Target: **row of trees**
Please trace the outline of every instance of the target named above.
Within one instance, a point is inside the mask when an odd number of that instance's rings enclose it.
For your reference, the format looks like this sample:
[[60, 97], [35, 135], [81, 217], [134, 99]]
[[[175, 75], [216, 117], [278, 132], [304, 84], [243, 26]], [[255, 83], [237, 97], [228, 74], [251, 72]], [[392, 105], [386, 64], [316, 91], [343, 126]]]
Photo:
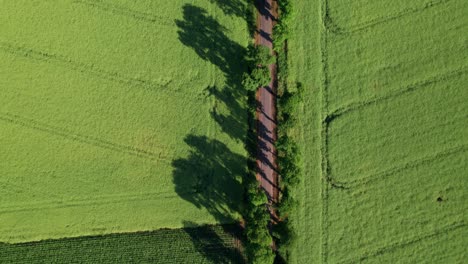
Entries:
[[[297, 205], [294, 195], [294, 189], [301, 180], [302, 174], [302, 156], [297, 143], [294, 139], [293, 135], [298, 126], [298, 114], [303, 101], [303, 93], [301, 84], [288, 85], [288, 76], [287, 41], [290, 35], [290, 27], [293, 20], [292, 4], [286, 0], [278, 0], [279, 10], [279, 18], [274, 30], [274, 39], [273, 44], [276, 56], [272, 56], [269, 48], [262, 46], [253, 46], [249, 47], [246, 60], [248, 66], [248, 70], [243, 79], [243, 85], [250, 91], [249, 102], [251, 121], [251, 136], [247, 143], [250, 154], [250, 169], [251, 175], [244, 180], [245, 194], [245, 206], [243, 216], [245, 221], [246, 251], [249, 262], [261, 264], [286, 263], [288, 258], [290, 248], [295, 242], [296, 232], [291, 224], [290, 217], [291, 213]], [[278, 172], [280, 176], [280, 192], [279, 203], [274, 206], [280, 221], [275, 226], [270, 226], [271, 221], [267, 198], [264, 192], [260, 187], [255, 174], [256, 143], [255, 118], [257, 107], [257, 103], [255, 99], [255, 92], [260, 87], [268, 85], [271, 79], [268, 65], [276, 62], [278, 66], [277, 129], [278, 139], [276, 143], [277, 152]], [[272, 248], [274, 243], [277, 248], [276, 254]]]
[[274, 49], [277, 54], [278, 76], [277, 120], [278, 124], [277, 130], [278, 138], [276, 145], [278, 155], [277, 159], [280, 178], [280, 199], [277, 205], [277, 213], [280, 219], [279, 223], [273, 227], [273, 234], [277, 247], [277, 254], [276, 263], [287, 263], [290, 250], [296, 241], [296, 231], [292, 225], [290, 217], [298, 203], [294, 197], [294, 190], [302, 179], [302, 154], [294, 136], [298, 131], [298, 115], [303, 104], [303, 89], [302, 84], [291, 82], [288, 77], [288, 40], [290, 36], [290, 30], [294, 17], [291, 2], [287, 0], [278, 0], [279, 14], [279, 18], [274, 30]]
[[251, 175], [245, 179], [244, 183], [245, 191], [245, 204], [243, 216], [245, 223], [245, 230], [246, 244], [245, 242], [246, 253], [250, 263], [265, 264], [270, 264], [274, 262], [275, 254], [272, 248], [273, 243], [273, 239], [269, 231], [270, 219], [267, 196], [261, 188], [256, 177], [256, 163], [257, 143], [256, 122], [255, 118], [257, 109], [257, 103], [255, 95], [258, 88], [268, 85], [271, 79], [268, 66], [275, 62], [275, 58], [271, 54], [269, 48], [262, 46], [252, 46], [248, 49], [246, 61], [247, 61], [248, 70], [244, 75], [243, 84], [249, 91], [249, 112], [251, 123], [248, 143], [247, 147], [250, 153], [249, 170]]

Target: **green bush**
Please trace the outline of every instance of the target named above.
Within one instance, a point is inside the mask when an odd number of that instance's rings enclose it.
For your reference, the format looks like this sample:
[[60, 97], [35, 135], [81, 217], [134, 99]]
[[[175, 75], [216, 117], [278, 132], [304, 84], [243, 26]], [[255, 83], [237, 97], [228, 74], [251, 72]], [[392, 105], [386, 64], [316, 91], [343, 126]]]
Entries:
[[247, 242], [246, 243], [246, 253], [251, 263], [273, 263], [271, 262], [265, 262], [274, 258], [274, 253], [271, 247], [273, 243], [273, 239], [269, 232], [268, 226], [270, 219], [269, 211], [266, 205], [267, 201], [264, 193], [258, 186], [253, 190], [249, 190], [249, 198], [251, 199], [248, 206], [247, 211], [244, 215], [244, 218], [246, 222], [246, 226], [245, 233]]
[[249, 101], [252, 112], [256, 109], [255, 91], [260, 87], [268, 85], [271, 80], [269, 65], [277, 63], [278, 67], [279, 97], [277, 102], [278, 110], [278, 139], [276, 145], [278, 152], [278, 164], [282, 187], [280, 201], [277, 206], [278, 212], [282, 220], [273, 230], [273, 234], [270, 234], [268, 227], [270, 219], [266, 195], [259, 187], [253, 175], [245, 183], [247, 204], [243, 215], [246, 222], [246, 253], [251, 263], [272, 264], [277, 258], [271, 247], [275, 238], [279, 250], [280, 258], [286, 260], [286, 254], [287, 248], [293, 240], [295, 233], [290, 224], [288, 216], [296, 204], [290, 192], [291, 188], [295, 186], [300, 182], [301, 168], [301, 160], [299, 148], [295, 142], [288, 136], [288, 132], [297, 126], [297, 119], [295, 115], [302, 101], [302, 95], [296, 91], [293, 93], [287, 90], [287, 54], [284, 49], [289, 33], [289, 27], [292, 17], [292, 5], [287, 1], [279, 1], [279, 10], [280, 18], [274, 29], [274, 49], [278, 52], [277, 57], [273, 56], [269, 48], [264, 46], [250, 46], [246, 55], [247, 71], [243, 77], [243, 86], [251, 92]]
[[294, 18], [294, 14], [293, 9], [291, 2], [287, 1], [278, 1], [279, 13], [279, 17], [278, 22], [275, 26], [273, 33], [275, 37], [274, 40], [274, 47], [275, 51], [279, 52], [284, 47], [285, 43], [289, 37], [291, 24]]
[[261, 66], [261, 67], [265, 66], [265, 67], [276, 62], [276, 58], [272, 55], [270, 50], [268, 47], [260, 45], [261, 46], [254, 46], [252, 45], [248, 47], [248, 48], [246, 60], [250, 68]]
[[279, 174], [281, 179], [280, 183], [281, 191], [280, 202], [276, 205], [277, 213], [281, 220], [273, 229], [273, 234], [278, 250], [278, 256], [276, 260], [280, 263], [287, 263], [288, 257], [288, 252], [291, 246], [295, 242], [296, 233], [291, 224], [289, 217], [297, 205], [297, 201], [293, 197], [294, 188], [299, 184], [302, 178], [302, 158], [299, 147], [292, 136], [297, 127], [299, 119], [298, 114], [303, 101], [302, 85], [290, 86], [288, 82], [288, 70], [287, 41], [289, 37], [290, 26], [294, 16], [291, 2], [284, 0], [278, 1], [279, 7], [279, 19], [274, 29], [274, 49], [277, 53], [278, 75], [278, 93], [277, 106], [278, 110], [277, 115], [278, 125], [277, 129], [278, 137], [276, 144], [278, 155], [278, 164]]
[[266, 67], [257, 67], [252, 70], [249, 74], [244, 74], [243, 85], [246, 89], [250, 91], [254, 91], [258, 88], [260, 87], [267, 86], [270, 82], [271, 79], [269, 69]]
[[250, 46], [248, 50], [246, 59], [248, 66], [248, 71], [244, 74], [243, 79], [243, 85], [246, 89], [250, 91], [254, 91], [260, 87], [266, 86], [270, 83], [271, 79], [269, 68], [269, 65], [275, 62], [275, 57], [271, 55], [269, 48], [264, 46]]

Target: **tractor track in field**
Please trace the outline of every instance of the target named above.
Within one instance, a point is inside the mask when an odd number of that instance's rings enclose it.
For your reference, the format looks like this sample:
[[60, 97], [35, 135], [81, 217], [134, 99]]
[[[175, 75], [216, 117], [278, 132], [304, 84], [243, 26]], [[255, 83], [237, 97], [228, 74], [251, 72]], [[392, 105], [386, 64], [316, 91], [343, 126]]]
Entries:
[[[132, 194], [106, 195], [94, 196], [65, 200], [47, 200], [31, 203], [13, 204], [0, 207], [0, 214], [19, 212], [26, 212], [44, 210], [50, 210], [68, 208], [76, 207], [99, 206], [110, 204], [143, 201], [149, 201], [159, 199], [167, 199], [180, 196], [171, 192], [147, 192], [149, 193]], [[191, 190], [186, 193], [193, 193]]]
[[[256, 115], [257, 119], [257, 172], [256, 176], [260, 183], [261, 187], [267, 195], [270, 207], [270, 213], [273, 223], [277, 221], [277, 217], [272, 205], [278, 201], [279, 192], [278, 183], [278, 179], [275, 142], [277, 138], [276, 129], [277, 125], [276, 120], [276, 101], [277, 79], [277, 65], [273, 64], [269, 66], [271, 80], [268, 86], [260, 87], [255, 95], [258, 103]], [[278, 16], [276, 0], [257, 0], [256, 4], [258, 12], [256, 25], [255, 44], [268, 47], [274, 55], [272, 39], [273, 28]]]
[[164, 26], [175, 27], [176, 25], [175, 23], [166, 17], [162, 16], [156, 16], [156, 15], [131, 9], [117, 5], [103, 2], [102, 1], [80, 0], [75, 0], [71, 3], [85, 5], [91, 8], [93, 8], [116, 15], [123, 16], [134, 19], [138, 21], [149, 23], [155, 23], [159, 25]]
[[150, 160], [157, 161], [171, 162], [172, 158], [160, 153], [156, 153], [132, 146], [128, 145], [124, 145], [102, 139], [80, 134], [75, 132], [43, 123], [38, 121], [13, 114], [0, 112], [0, 122], [5, 122], [43, 132], [52, 135], [64, 138], [68, 140], [104, 149], [148, 159]]
[[375, 18], [363, 23], [358, 24], [354, 26], [348, 28], [344, 28], [334, 23], [333, 19], [329, 19], [330, 32], [334, 33], [339, 35], [348, 36], [352, 34], [363, 32], [370, 28], [384, 24], [408, 16], [423, 12], [431, 8], [446, 4], [453, 0], [438, 0], [436, 1], [432, 1], [416, 7], [410, 8], [385, 16]]
[[181, 91], [167, 88], [172, 81], [160, 83], [150, 80], [128, 76], [118, 72], [114, 72], [99, 68], [93, 64], [84, 63], [79, 61], [76, 61], [63, 55], [41, 50], [37, 50], [14, 43], [10, 43], [0, 40], [0, 52], [4, 52], [16, 56], [31, 60], [59, 66], [76, 72], [97, 77], [99, 79], [106, 80], [112, 82], [118, 83], [126, 87], [138, 87], [150, 91], [161, 93], [167, 96], [172, 96], [174, 93], [185, 98], [188, 96]]
[[433, 239], [437, 237], [445, 234], [445, 235], [451, 232], [457, 231], [462, 228], [466, 228], [467, 224], [463, 221], [461, 222], [455, 223], [431, 232], [424, 233], [419, 236], [416, 236], [400, 240], [401, 241], [396, 241], [392, 243], [360, 256], [359, 258], [340, 261], [336, 263], [358, 263], [371, 258], [409, 246], [420, 242], [429, 239]]
[[358, 110], [390, 100], [416, 91], [424, 88], [430, 85], [441, 82], [451, 80], [464, 74], [468, 73], [468, 67], [462, 67], [457, 69], [453, 70], [422, 80], [404, 86], [404, 87], [395, 90], [383, 96], [380, 96], [366, 100], [360, 101], [356, 101], [340, 107], [330, 112], [325, 118], [324, 122], [330, 123], [340, 117], [344, 116], [349, 113]]
[[[408, 162], [402, 164], [397, 166], [356, 179], [347, 181], [341, 181], [337, 180], [332, 177], [328, 177], [326, 180], [330, 183], [332, 187], [339, 189], [349, 189], [354, 188], [368, 184], [373, 182], [378, 181], [400, 172], [411, 169], [416, 168], [423, 165], [432, 163], [437, 160], [442, 159], [468, 151], [468, 145], [461, 145], [456, 147], [451, 148]], [[344, 175], [343, 178], [347, 178], [351, 177], [351, 175]]]

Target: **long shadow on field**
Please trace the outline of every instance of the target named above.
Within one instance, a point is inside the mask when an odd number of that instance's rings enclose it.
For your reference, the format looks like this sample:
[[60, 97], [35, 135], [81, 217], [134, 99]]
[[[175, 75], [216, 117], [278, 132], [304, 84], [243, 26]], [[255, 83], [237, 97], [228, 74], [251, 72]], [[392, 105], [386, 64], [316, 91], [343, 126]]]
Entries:
[[210, 139], [205, 136], [198, 136], [190, 135], [185, 138], [186, 145], [190, 146], [190, 152], [187, 158], [175, 160], [173, 163], [174, 170], [173, 175], [173, 180], [175, 184], [176, 192], [184, 199], [191, 202], [199, 208], [204, 208], [219, 221], [224, 222], [233, 222], [232, 214], [240, 212], [240, 203], [242, 200], [242, 178], [246, 173], [246, 157], [233, 152], [223, 143], [214, 139]]
[[210, 0], [211, 3], [215, 3], [225, 14], [240, 17], [247, 19], [247, 17], [246, 16], [250, 14], [248, 0]]
[[[234, 41], [227, 34], [227, 29], [223, 26], [203, 8], [188, 4], [183, 7], [183, 20], [176, 20], [180, 41], [195, 52], [202, 59], [214, 65], [222, 74], [219, 79], [224, 79], [224, 84], [220, 85], [223, 80], [217, 80], [217, 86], [206, 87], [206, 94], [213, 99], [213, 103], [210, 114], [223, 133], [239, 143], [243, 144], [252, 158], [257, 149], [256, 143], [257, 139], [253, 131], [254, 124], [252, 116], [254, 111], [248, 109], [248, 105], [255, 105], [255, 96], [247, 91], [242, 85], [243, 73], [247, 71], [248, 63], [246, 57], [248, 49]], [[217, 220], [223, 223], [234, 222], [239, 219], [232, 218], [233, 213], [242, 213], [243, 196], [245, 183], [256, 182], [255, 176], [249, 173], [255, 166], [255, 161], [230, 149], [226, 144], [216, 139], [190, 134], [183, 140], [190, 148], [189, 156], [173, 161], [173, 180], [177, 193], [184, 199], [200, 208], [204, 208]], [[242, 14], [248, 7], [247, 0], [211, 0], [228, 15], [248, 18], [248, 13]], [[206, 255], [216, 263], [233, 262], [225, 259], [224, 252], [212, 257], [212, 252], [207, 251]], [[193, 240], [198, 240], [194, 235]]]
[[190, 223], [184, 223], [184, 228], [178, 229], [164, 229], [148, 232], [113, 234], [98, 236], [84, 236], [80, 237], [45, 240], [41, 241], [15, 244], [8, 244], [0, 242], [0, 263], [182, 263], [244, 263], [239, 247], [238, 240], [241, 230], [236, 225], [195, 227]]
[[[256, 109], [248, 109], [248, 106], [258, 105], [253, 92], [248, 92], [242, 84], [243, 76], [250, 64], [247, 59], [248, 49], [229, 38], [226, 34], [226, 29], [204, 9], [193, 5], [188, 4], [183, 7], [183, 20], [176, 20], [180, 41], [199, 55], [199, 57], [215, 65], [224, 74], [225, 80], [223, 87], [207, 87], [207, 95], [214, 99], [214, 104], [210, 112], [212, 117], [226, 135], [243, 144], [250, 157], [255, 157], [258, 150], [265, 150], [266, 146], [258, 146], [254, 127], [262, 129], [261, 124], [253, 123], [253, 114]], [[229, 211], [240, 212], [238, 204], [242, 201], [242, 179], [245, 182], [254, 180], [248, 173], [256, 168], [255, 161], [233, 152], [222, 142], [202, 136], [188, 135], [184, 141], [192, 148], [189, 157], [174, 161], [174, 181], [178, 193], [185, 199], [193, 203], [197, 206], [207, 208], [218, 220], [226, 220]], [[236, 7], [229, 2], [217, 1], [219, 6], [228, 5], [222, 10], [230, 10], [229, 6]], [[265, 136], [265, 141], [272, 140]], [[235, 2], [243, 2], [244, 0], [232, 1]], [[242, 12], [240, 10], [227, 12]], [[266, 160], [263, 156], [259, 158]]]
[[210, 0], [211, 3], [215, 3], [226, 15], [240, 17], [244, 19], [247, 23], [250, 32], [252, 33], [255, 29], [255, 23], [253, 11], [251, 7], [251, 0]]
[[[247, 110], [245, 104], [247, 95], [247, 91], [242, 87], [242, 76], [246, 69], [245, 56], [247, 51], [245, 47], [230, 39], [226, 34], [226, 28], [224, 27], [204, 9], [193, 5], [185, 5], [183, 8], [183, 20], [175, 20], [178, 27], [179, 40], [184, 44], [192, 49], [203, 59], [213, 64], [223, 72], [225, 78], [224, 87], [207, 87], [207, 91], [208, 95], [214, 97], [216, 102], [211, 110], [211, 114], [214, 119], [220, 126], [222, 131], [238, 141], [245, 141], [247, 126]], [[219, 3], [227, 3], [224, 5], [232, 5], [225, 1], [216, 1]]]
[[190, 237], [194, 247], [197, 251], [203, 255], [206, 259], [212, 263], [245, 263], [246, 261], [242, 254], [239, 241], [239, 237], [241, 233], [240, 227], [233, 225], [226, 225], [221, 227], [223, 231], [220, 233], [220, 227], [208, 226], [193, 228], [193, 226], [197, 224], [190, 222], [184, 222], [184, 230]]

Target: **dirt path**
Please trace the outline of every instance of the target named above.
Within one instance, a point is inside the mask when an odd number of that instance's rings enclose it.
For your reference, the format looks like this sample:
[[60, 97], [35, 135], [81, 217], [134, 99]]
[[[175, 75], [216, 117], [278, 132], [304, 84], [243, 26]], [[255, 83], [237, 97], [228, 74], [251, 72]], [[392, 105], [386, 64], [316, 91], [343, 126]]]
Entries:
[[[258, 143], [257, 166], [258, 168], [257, 177], [266, 193], [270, 204], [277, 202], [279, 192], [278, 187], [278, 175], [276, 171], [277, 167], [276, 160], [276, 150], [274, 144], [277, 138], [276, 131], [276, 99], [277, 81], [276, 77], [277, 69], [276, 63], [269, 66], [270, 70], [271, 81], [268, 86], [262, 87], [257, 91], [256, 97], [258, 102], [257, 119]], [[258, 11], [257, 22], [257, 32], [255, 38], [256, 45], [263, 45], [269, 47], [273, 55], [272, 33], [274, 24], [277, 17], [277, 4], [275, 0], [257, 0], [257, 7]], [[271, 211], [273, 217], [275, 214]]]

